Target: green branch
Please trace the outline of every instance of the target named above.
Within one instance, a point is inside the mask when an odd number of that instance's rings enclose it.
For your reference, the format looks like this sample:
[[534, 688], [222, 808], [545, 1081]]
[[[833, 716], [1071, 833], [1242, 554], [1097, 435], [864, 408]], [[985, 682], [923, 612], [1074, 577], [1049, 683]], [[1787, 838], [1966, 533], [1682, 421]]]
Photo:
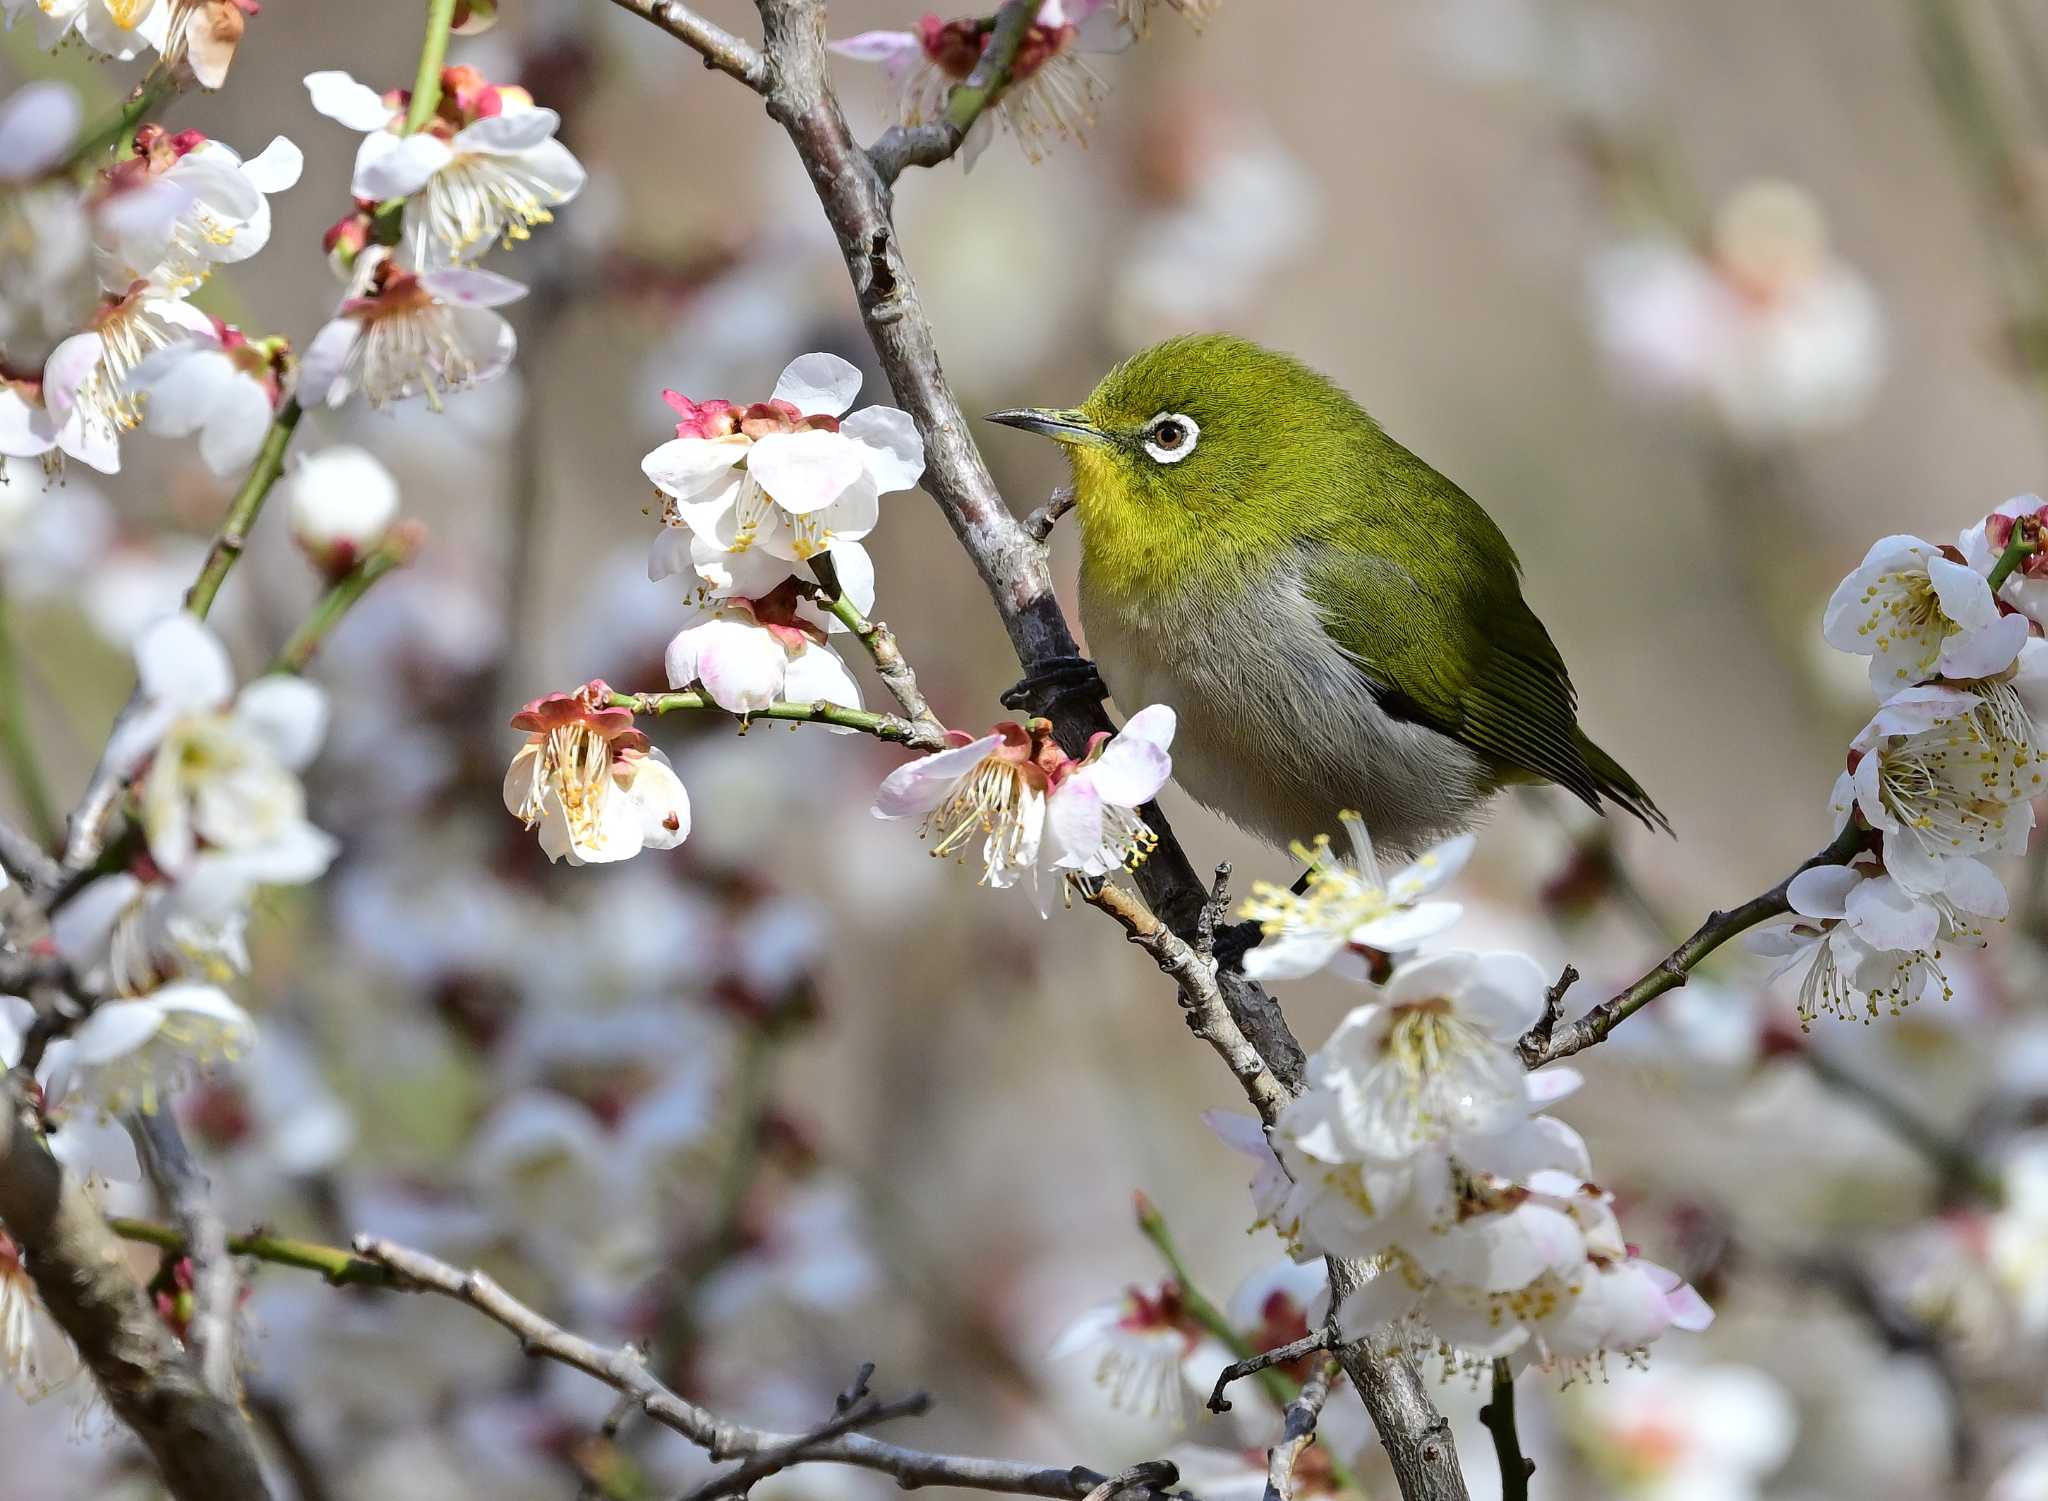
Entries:
[[185, 608], [199, 619], [206, 619], [221, 586], [246, 546], [248, 535], [283, 469], [285, 454], [303, 412], [295, 396], [286, 400], [275, 416], [240, 491], [236, 495], [211, 546], [200, 573], [185, 599]]
[[21, 680], [19, 662], [4, 598], [0, 598], [0, 756], [4, 756], [11, 779], [35, 839], [47, 850], [56, 846], [62, 839], [61, 825], [30, 733], [26, 697]]
[[428, 0], [427, 28], [422, 44], [416, 77], [401, 132], [409, 135], [422, 129], [435, 115], [441, 99], [441, 79], [456, 5], [454, 0]]
[[100, 158], [110, 151], [123, 150], [132, 145], [136, 132], [158, 108], [177, 92], [180, 86], [173, 69], [158, 68], [141, 80], [109, 118], [91, 130], [72, 150], [59, 171], [67, 173], [95, 170], [102, 165]]
[[968, 78], [950, 89], [942, 119], [930, 124], [891, 127], [867, 152], [883, 184], [892, 184], [908, 166], [934, 167], [954, 156], [985, 111], [995, 105], [1010, 82], [1017, 58], [1040, 9], [1039, 0], [1007, 0], [993, 19], [983, 23], [988, 40]]
[[343, 617], [381, 577], [408, 562], [416, 553], [420, 538], [416, 524], [401, 523], [388, 538], [360, 562], [335, 581], [280, 650], [269, 670], [274, 673], [301, 674]]
[[[227, 1244], [230, 1254], [317, 1273], [332, 1285], [392, 1286], [398, 1281], [388, 1269], [347, 1250], [258, 1231], [228, 1238]], [[107, 1222], [116, 1235], [128, 1240], [153, 1245], [173, 1254], [184, 1254], [188, 1248], [185, 1233], [174, 1227], [137, 1219], [113, 1218]]]
[[2040, 542], [2037, 529], [2031, 518], [2016, 518], [2009, 540], [1987, 578], [1988, 587], [1995, 596], [2013, 572], [2021, 566], [2029, 556], [2039, 550]]
[[[935, 741], [925, 730], [898, 716], [850, 708], [825, 702], [775, 702], [763, 708], [735, 715], [744, 726], [755, 720], [820, 724], [858, 731], [878, 739], [929, 750], [943, 748], [943, 737]], [[631, 694], [615, 691], [607, 702], [612, 706], [630, 709], [639, 714], [658, 716], [684, 711], [728, 712], [700, 691]]]

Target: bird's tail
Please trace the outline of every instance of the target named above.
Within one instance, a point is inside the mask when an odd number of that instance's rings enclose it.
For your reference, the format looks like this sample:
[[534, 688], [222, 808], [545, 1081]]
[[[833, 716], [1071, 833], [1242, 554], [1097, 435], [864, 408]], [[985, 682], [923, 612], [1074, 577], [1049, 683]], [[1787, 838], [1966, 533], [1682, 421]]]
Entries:
[[1577, 733], [1577, 747], [1601, 794], [1650, 827], [1660, 829], [1669, 835], [1673, 832], [1669, 821], [1642, 786], [1616, 761], [1581, 732]]

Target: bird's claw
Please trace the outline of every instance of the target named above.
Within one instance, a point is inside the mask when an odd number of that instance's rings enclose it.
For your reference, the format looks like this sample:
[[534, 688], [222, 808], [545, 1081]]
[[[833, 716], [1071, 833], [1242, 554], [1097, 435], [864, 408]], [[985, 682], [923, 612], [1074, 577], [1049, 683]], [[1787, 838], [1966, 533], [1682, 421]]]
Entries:
[[1049, 716], [1062, 704], [1077, 699], [1098, 703], [1107, 696], [1107, 687], [1092, 661], [1078, 656], [1060, 656], [1041, 660], [1029, 674], [1002, 694], [1000, 700], [1004, 707], [1039, 716]]

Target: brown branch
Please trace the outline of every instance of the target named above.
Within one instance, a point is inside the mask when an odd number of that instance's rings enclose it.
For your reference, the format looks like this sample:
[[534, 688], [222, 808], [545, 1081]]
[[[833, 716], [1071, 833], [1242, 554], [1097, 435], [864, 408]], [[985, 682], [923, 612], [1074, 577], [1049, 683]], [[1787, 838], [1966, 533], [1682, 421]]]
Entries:
[[1865, 846], [1871, 832], [1853, 817], [1835, 839], [1771, 889], [1732, 909], [1713, 912], [1693, 934], [1633, 984], [1560, 1028], [1549, 1006], [1553, 999], [1561, 1012], [1563, 988], [1569, 982], [1562, 979], [1547, 1002], [1544, 1018], [1519, 1040], [1518, 1049], [1526, 1067], [1533, 1069], [1575, 1054], [1602, 1041], [1614, 1027], [1660, 995], [1686, 984], [1693, 969], [1730, 939], [1759, 924], [1790, 911], [1788, 892], [1793, 879], [1810, 868], [1846, 862]]
[[247, 1427], [235, 1406], [210, 1393], [128, 1269], [122, 1249], [84, 1186], [55, 1159], [40, 1135], [31, 1079], [19, 1070], [6, 1076], [0, 1107], [0, 1220], [26, 1254], [25, 1262], [46, 1308], [75, 1344], [116, 1415], [132, 1429], [153, 1456], [167, 1490], [180, 1501], [266, 1501], [269, 1496]]
[[[553, 1360], [581, 1371], [620, 1392], [652, 1420], [678, 1432], [718, 1460], [755, 1458], [787, 1452], [787, 1464], [822, 1462], [846, 1464], [890, 1474], [905, 1488], [939, 1485], [1082, 1501], [1106, 1482], [1118, 1479], [1084, 1467], [1056, 1468], [1009, 1461], [929, 1453], [881, 1441], [863, 1433], [843, 1432], [825, 1436], [771, 1432], [724, 1420], [675, 1393], [649, 1373], [644, 1358], [632, 1346], [604, 1347], [566, 1330], [514, 1298], [482, 1272], [460, 1270], [423, 1253], [365, 1235], [355, 1240], [355, 1254], [386, 1269], [396, 1290], [435, 1294], [470, 1306], [517, 1336], [526, 1355]], [[1178, 1477], [1170, 1465], [1161, 1468], [1158, 1483], [1123, 1487], [1143, 1494], [1147, 1501], [1165, 1501], [1163, 1489]]]
[[1043, 544], [1047, 542], [1059, 521], [1075, 507], [1077, 500], [1074, 488], [1070, 485], [1057, 487], [1046, 502], [1030, 512], [1023, 521], [1023, 528], [1034, 541]]
[[1295, 1469], [1301, 1455], [1315, 1439], [1317, 1422], [1330, 1393], [1333, 1376], [1338, 1368], [1334, 1362], [1322, 1362], [1302, 1384], [1299, 1394], [1285, 1409], [1282, 1438], [1269, 1450], [1267, 1480], [1263, 1501], [1292, 1501]]
[[1232, 1409], [1225, 1395], [1227, 1387], [1237, 1381], [1277, 1365], [1288, 1364], [1307, 1355], [1330, 1348], [1334, 1340], [1334, 1330], [1327, 1325], [1302, 1338], [1229, 1365], [1219, 1374], [1206, 1404], [1210, 1412], [1221, 1414]]
[[621, 8], [646, 19], [700, 53], [706, 67], [727, 73], [757, 92], [764, 90], [768, 66], [759, 52], [749, 43], [699, 16], [679, 0], [613, 0]]
[[1105, 883], [1086, 896], [1088, 903], [1111, 916], [1124, 930], [1129, 941], [1144, 949], [1178, 988], [1180, 1004], [1190, 1032], [1210, 1045], [1237, 1079], [1264, 1123], [1271, 1126], [1292, 1095], [1277, 1079], [1231, 1015], [1220, 990], [1215, 965], [1169, 929], [1131, 893]]
[[[1415, 1363], [1397, 1341], [1383, 1335], [1342, 1344], [1335, 1353], [1342, 1368], [1357, 1390], [1379, 1435], [1404, 1501], [1469, 1501], [1449, 1422], [1434, 1405]], [[1370, 1274], [1361, 1263], [1332, 1257], [1326, 1260], [1332, 1296], [1332, 1319], [1345, 1298], [1361, 1286]]]
[[1009, 82], [1018, 54], [1040, 8], [1040, 0], [1006, 0], [990, 28], [989, 39], [968, 78], [950, 90], [942, 119], [919, 125], [896, 125], [887, 130], [866, 153], [883, 185], [892, 185], [908, 166], [934, 167], [953, 157], [986, 110], [994, 106]]
[[1492, 1362], [1492, 1391], [1490, 1401], [1480, 1408], [1479, 1416], [1482, 1423], [1491, 1433], [1501, 1474], [1503, 1501], [1528, 1501], [1530, 1479], [1535, 1471], [1535, 1463], [1523, 1455], [1517, 1428], [1513, 1369], [1504, 1357]]
[[143, 1163], [163, 1205], [180, 1227], [186, 1241], [184, 1253], [191, 1265], [194, 1310], [187, 1327], [186, 1341], [208, 1390], [226, 1403], [240, 1400], [233, 1324], [239, 1304], [239, 1277], [229, 1252], [226, 1228], [212, 1202], [209, 1180], [194, 1162], [175, 1122], [164, 1112], [131, 1115], [127, 1124]]

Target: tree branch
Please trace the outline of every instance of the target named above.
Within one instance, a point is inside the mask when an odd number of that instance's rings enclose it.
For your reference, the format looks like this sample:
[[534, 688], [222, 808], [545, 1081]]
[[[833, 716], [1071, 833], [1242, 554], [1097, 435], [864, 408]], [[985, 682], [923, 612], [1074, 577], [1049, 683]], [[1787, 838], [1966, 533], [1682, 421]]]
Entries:
[[186, 1341], [208, 1390], [225, 1403], [239, 1402], [239, 1386], [233, 1325], [239, 1302], [239, 1278], [229, 1253], [225, 1227], [212, 1202], [209, 1181], [193, 1160], [176, 1124], [166, 1112], [132, 1114], [127, 1123], [143, 1163], [163, 1205], [177, 1222], [186, 1238], [183, 1253], [191, 1261], [194, 1310], [187, 1326]]
[[699, 52], [706, 66], [726, 73], [759, 93], [766, 85], [767, 65], [760, 53], [747, 42], [699, 16], [679, 0], [613, 0], [620, 8], [642, 17]]
[[1492, 1362], [1492, 1399], [1479, 1410], [1481, 1422], [1491, 1433], [1501, 1473], [1503, 1501], [1529, 1501], [1529, 1481], [1535, 1470], [1534, 1462], [1523, 1455], [1517, 1430], [1513, 1370], [1505, 1358]]
[[[777, 702], [736, 716], [744, 729], [753, 720], [820, 724], [855, 730], [880, 739], [928, 751], [943, 750], [947, 745], [944, 730], [914, 723], [899, 716], [849, 708], [825, 702]], [[608, 703], [654, 717], [684, 711], [727, 712], [703, 693], [695, 691], [629, 693], [614, 691]]]
[[45, 1306], [77, 1347], [117, 1416], [132, 1429], [151, 1453], [171, 1494], [180, 1501], [269, 1501], [247, 1426], [234, 1406], [209, 1392], [127, 1268], [122, 1249], [82, 1183], [57, 1162], [40, 1135], [31, 1079], [18, 1069], [7, 1075], [0, 1096], [0, 1220], [26, 1254], [26, 1264]]
[[[797, 1434], [771, 1432], [723, 1420], [672, 1391], [650, 1374], [642, 1357], [631, 1347], [606, 1348], [563, 1329], [511, 1296], [482, 1272], [463, 1271], [424, 1254], [366, 1235], [355, 1242], [356, 1254], [390, 1272], [394, 1289], [440, 1295], [474, 1308], [518, 1336], [523, 1352], [573, 1367], [621, 1392], [651, 1419], [676, 1431], [720, 1460], [788, 1453], [787, 1463], [833, 1462], [876, 1470], [893, 1476], [901, 1486], [942, 1485], [1081, 1501], [1113, 1478], [1084, 1467], [1054, 1468], [1007, 1461], [927, 1453], [888, 1443], [857, 1432]], [[1159, 1484], [1129, 1488], [1149, 1501], [1165, 1501], [1163, 1488], [1177, 1478], [1168, 1465]]]
[[991, 27], [989, 39], [968, 78], [949, 91], [943, 118], [933, 123], [891, 126], [866, 153], [883, 185], [892, 185], [908, 166], [932, 167], [942, 164], [958, 151], [972, 128], [1008, 85], [1018, 54], [1040, 8], [1040, 0], [1005, 0]]
[[1313, 1353], [1329, 1349], [1334, 1339], [1332, 1327], [1325, 1325], [1302, 1338], [1238, 1361], [1226, 1367], [1218, 1376], [1206, 1405], [1209, 1411], [1219, 1414], [1230, 1411], [1232, 1405], [1225, 1395], [1227, 1387], [1236, 1381], [1261, 1372], [1273, 1366], [1287, 1364]]
[[1267, 1480], [1264, 1501], [1292, 1501], [1295, 1468], [1301, 1455], [1315, 1439], [1317, 1422], [1330, 1393], [1333, 1375], [1337, 1369], [1335, 1362], [1320, 1362], [1303, 1384], [1299, 1394], [1285, 1409], [1282, 1438], [1269, 1450]]
[[[1693, 969], [1730, 939], [1763, 922], [1790, 911], [1788, 888], [1798, 875], [1817, 866], [1845, 863], [1864, 847], [1871, 833], [1853, 817], [1832, 842], [1771, 889], [1733, 909], [1711, 913], [1699, 929], [1633, 984], [1561, 1028], [1547, 1005], [1544, 1018], [1519, 1040], [1518, 1049], [1526, 1067], [1533, 1069], [1572, 1055], [1602, 1041], [1614, 1027], [1660, 995], [1686, 984]], [[1571, 981], [1562, 979], [1550, 998], [1560, 1007], [1564, 989]], [[1566, 971], [1575, 980], [1576, 971]]]

